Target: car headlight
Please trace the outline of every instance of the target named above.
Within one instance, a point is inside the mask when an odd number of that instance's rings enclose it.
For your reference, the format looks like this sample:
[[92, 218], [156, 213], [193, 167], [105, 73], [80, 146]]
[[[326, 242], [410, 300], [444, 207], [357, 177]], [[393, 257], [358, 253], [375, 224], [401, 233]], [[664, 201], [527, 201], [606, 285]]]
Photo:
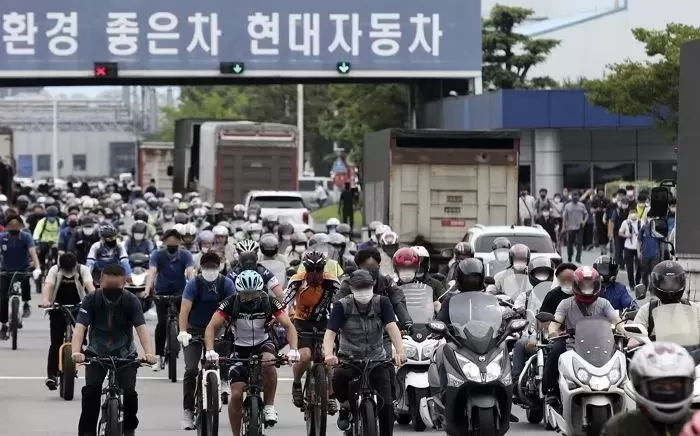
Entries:
[[432, 356], [436, 347], [434, 346], [436, 345], [428, 345], [423, 348], [422, 353], [422, 358], [424, 359], [428, 359], [432, 358]]
[[486, 370], [486, 382], [496, 381], [501, 375], [502, 371], [501, 361], [503, 356], [502, 352], [488, 364]]
[[418, 352], [416, 347], [415, 346], [407, 345], [408, 346], [404, 346], [406, 357], [410, 359], [414, 359], [418, 356]]
[[608, 377], [602, 376], [591, 376], [588, 384], [592, 390], [599, 391], [607, 390], [610, 386], [610, 381]]

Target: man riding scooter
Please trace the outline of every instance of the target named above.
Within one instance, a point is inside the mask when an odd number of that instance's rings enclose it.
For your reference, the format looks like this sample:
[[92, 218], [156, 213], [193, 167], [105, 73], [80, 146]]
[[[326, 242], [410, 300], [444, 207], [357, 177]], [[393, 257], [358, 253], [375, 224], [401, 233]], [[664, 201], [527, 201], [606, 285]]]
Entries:
[[506, 269], [498, 273], [494, 277], [495, 284], [487, 286], [486, 292], [490, 293], [494, 295], [504, 294], [515, 300], [520, 293], [533, 289], [528, 280], [527, 266], [530, 261], [530, 249], [523, 244], [516, 244], [511, 247], [509, 251], [509, 262], [510, 266]]
[[392, 259], [393, 267], [398, 279], [397, 284], [400, 288], [406, 285], [415, 283], [420, 284], [431, 292], [431, 299], [435, 307], [436, 313], [439, 309], [438, 299], [446, 292], [443, 284], [425, 273], [420, 279], [417, 274], [420, 267], [421, 259], [413, 248], [405, 247], [397, 250]]
[[604, 255], [597, 258], [593, 264], [593, 268], [600, 274], [602, 287], [601, 292], [601, 296], [610, 302], [614, 309], [621, 311], [630, 308], [635, 308], [637, 305], [630, 295], [625, 285], [617, 282], [616, 278], [619, 270], [619, 266], [612, 256]]

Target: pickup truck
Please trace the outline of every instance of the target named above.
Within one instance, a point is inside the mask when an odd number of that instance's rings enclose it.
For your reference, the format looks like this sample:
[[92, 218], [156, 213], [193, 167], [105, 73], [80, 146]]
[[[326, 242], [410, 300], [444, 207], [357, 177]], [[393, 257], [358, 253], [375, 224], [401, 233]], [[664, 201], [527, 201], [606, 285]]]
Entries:
[[293, 191], [250, 191], [246, 198], [245, 205], [247, 211], [254, 204], [258, 205], [261, 210], [260, 214], [261, 218], [273, 217], [277, 217], [280, 223], [288, 222], [294, 225], [296, 231], [302, 231], [309, 227], [313, 228], [314, 223], [309, 210], [306, 206], [300, 193]]

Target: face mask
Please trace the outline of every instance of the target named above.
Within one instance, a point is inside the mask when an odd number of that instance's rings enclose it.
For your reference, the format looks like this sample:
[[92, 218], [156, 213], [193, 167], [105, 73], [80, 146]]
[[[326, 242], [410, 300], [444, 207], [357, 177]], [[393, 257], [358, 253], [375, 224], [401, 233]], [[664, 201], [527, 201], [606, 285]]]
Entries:
[[558, 204], [559, 202], [560, 204], [561, 200], [559, 197], [555, 197], [554, 199], [554, 203]]
[[568, 295], [572, 295], [573, 291], [573, 288], [571, 284], [561, 284], [560, 287], [563, 292]]
[[106, 299], [113, 303], [117, 302], [120, 297], [121, 297], [122, 293], [122, 289], [120, 288], [103, 288], [102, 290]]
[[546, 194], [540, 194], [540, 198], [544, 200], [546, 198]]
[[546, 218], [550, 216], [550, 212], [546, 211], [544, 212], [542, 212], [542, 216]]
[[217, 269], [202, 269], [202, 277], [208, 282], [214, 282], [218, 277], [219, 273]]
[[201, 246], [200, 251], [205, 254], [209, 252], [210, 251], [210, 247], [202, 247]]
[[259, 241], [261, 236], [259, 233], [252, 233], [250, 236], [250, 238], [254, 241]]
[[495, 252], [495, 256], [496, 260], [500, 262], [504, 262], [508, 260], [509, 256], [507, 251], [505, 250], [499, 250]]
[[380, 270], [378, 266], [374, 266], [365, 268], [364, 269], [369, 272], [375, 281], [379, 278], [380, 272]]
[[114, 247], [118, 244], [117, 243], [116, 239], [108, 241], [105, 241], [105, 245], [109, 247]]
[[144, 239], [145, 235], [146, 234], [140, 233], [134, 233], [133, 236], [136, 241], [140, 241]]
[[174, 216], [170, 214], [166, 214], [165, 216], [164, 214], [164, 218], [166, 221], [170, 221], [173, 217]]
[[634, 191], [627, 191], [626, 194], [628, 198], [633, 199], [634, 197]]
[[674, 206], [670, 207], [669, 209], [671, 213], [675, 213], [676, 211], [676, 207]]
[[290, 241], [291, 239], [291, 235], [282, 235], [282, 240], [286, 241]]
[[76, 228], [78, 224], [77, 222], [69, 222], [69, 227], [74, 228]]
[[519, 273], [520, 273], [524, 272], [527, 266], [526, 262], [520, 261], [514, 261], [513, 266], [513, 270], [514, 270]]
[[415, 279], [416, 273], [415, 271], [411, 270], [403, 270], [398, 273], [398, 276], [401, 282], [407, 283], [412, 281]]
[[628, 209], [628, 205], [624, 204], [621, 204], [620, 207], [621, 210], [626, 210]]
[[257, 215], [253, 214], [250, 214], [248, 220], [249, 218], [249, 222], [256, 222], [257, 220]]
[[83, 228], [83, 233], [87, 236], [91, 236], [94, 232], [94, 228], [92, 227], [87, 227]]
[[133, 216], [133, 211], [129, 210], [126, 210], [124, 213], [124, 214], [126, 217], [130, 217]]
[[12, 235], [17, 236], [15, 235], [19, 235], [20, 231], [21, 230], [9, 230], [8, 232]]
[[631, 213], [629, 216], [630, 221], [635, 222], [639, 219], [638, 218], [636, 214]]
[[369, 288], [371, 289], [353, 290], [353, 295], [355, 299], [358, 303], [365, 304], [369, 303], [372, 299], [374, 295], [373, 290], [373, 289]]
[[304, 246], [296, 246], [294, 249], [295, 252], [300, 253], [304, 253], [306, 249], [305, 248]]
[[168, 245], [167, 248], [166, 248], [169, 254], [174, 254], [178, 252], [179, 248], [179, 246], [177, 245]]
[[539, 274], [535, 274], [535, 278], [540, 282], [545, 281], [549, 279], [549, 275], [545, 273], [541, 273]]

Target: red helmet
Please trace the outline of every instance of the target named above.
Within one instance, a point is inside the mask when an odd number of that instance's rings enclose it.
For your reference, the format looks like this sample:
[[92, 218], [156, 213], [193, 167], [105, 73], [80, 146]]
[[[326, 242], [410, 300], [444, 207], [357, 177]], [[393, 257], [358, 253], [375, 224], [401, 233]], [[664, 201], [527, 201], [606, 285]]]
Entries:
[[393, 266], [395, 270], [402, 269], [413, 269], [418, 270], [420, 263], [420, 258], [416, 252], [411, 248], [405, 247], [397, 250], [392, 259]]
[[597, 270], [589, 266], [580, 266], [574, 273], [574, 278], [573, 291], [575, 299], [580, 302], [586, 304], [591, 304], [599, 297], [601, 290], [601, 279]]

